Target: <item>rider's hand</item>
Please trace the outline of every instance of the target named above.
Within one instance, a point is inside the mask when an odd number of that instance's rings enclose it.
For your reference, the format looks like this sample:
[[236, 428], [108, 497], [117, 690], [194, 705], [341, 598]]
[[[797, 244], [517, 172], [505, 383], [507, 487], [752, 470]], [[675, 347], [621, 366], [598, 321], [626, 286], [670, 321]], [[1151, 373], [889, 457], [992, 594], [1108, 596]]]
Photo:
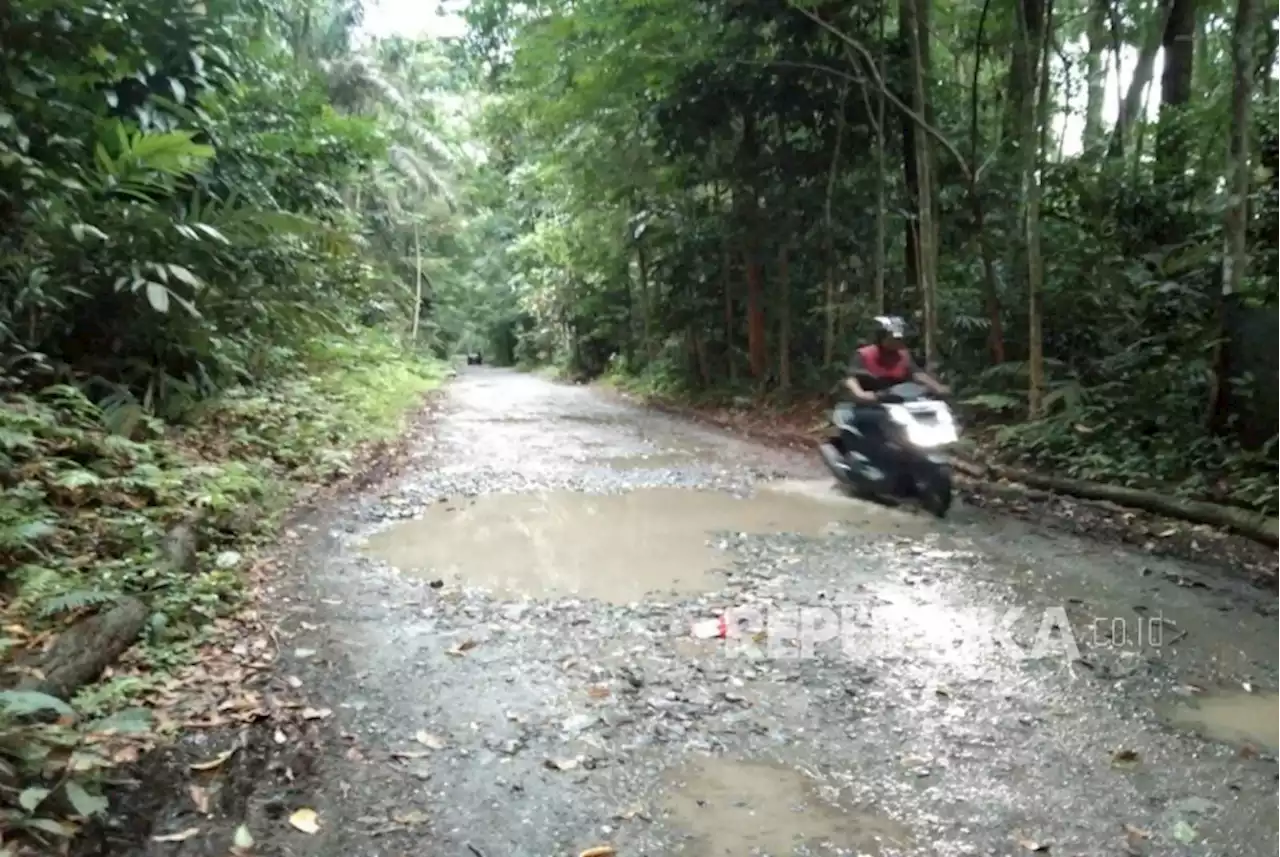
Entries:
[[951, 389], [949, 386], [940, 383], [935, 391], [937, 395], [942, 396], [949, 396], [951, 393]]

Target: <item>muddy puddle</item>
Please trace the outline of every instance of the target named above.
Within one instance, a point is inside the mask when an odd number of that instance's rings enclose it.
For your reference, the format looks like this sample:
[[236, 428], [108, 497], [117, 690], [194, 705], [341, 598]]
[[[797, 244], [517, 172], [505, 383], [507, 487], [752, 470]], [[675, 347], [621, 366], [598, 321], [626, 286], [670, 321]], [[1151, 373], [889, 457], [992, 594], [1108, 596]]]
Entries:
[[1248, 744], [1280, 753], [1280, 696], [1274, 693], [1249, 693], [1240, 692], [1207, 695], [1166, 708], [1165, 717], [1173, 726], [1190, 731], [1209, 739], [1237, 745]]
[[707, 759], [678, 770], [672, 775], [663, 803], [667, 822], [675, 829], [690, 836], [689, 847], [680, 853], [698, 857], [742, 857], [747, 854], [786, 857], [797, 853], [814, 854], [853, 853], [871, 855], [893, 853], [910, 845], [910, 830], [882, 814], [837, 805], [820, 794], [808, 777], [796, 770], [774, 764]]
[[641, 489], [615, 495], [592, 495], [570, 491], [529, 494], [495, 494], [435, 504], [420, 518], [402, 522], [367, 539], [366, 552], [403, 572], [486, 589], [502, 597], [577, 596], [624, 604], [655, 594], [687, 594], [721, 589], [728, 557], [707, 543], [714, 532], [791, 533], [814, 536], [849, 529], [897, 533], [918, 525], [905, 515], [837, 495], [823, 482], [812, 485], [781, 483], [764, 486], [748, 499], [723, 493], [666, 487]]

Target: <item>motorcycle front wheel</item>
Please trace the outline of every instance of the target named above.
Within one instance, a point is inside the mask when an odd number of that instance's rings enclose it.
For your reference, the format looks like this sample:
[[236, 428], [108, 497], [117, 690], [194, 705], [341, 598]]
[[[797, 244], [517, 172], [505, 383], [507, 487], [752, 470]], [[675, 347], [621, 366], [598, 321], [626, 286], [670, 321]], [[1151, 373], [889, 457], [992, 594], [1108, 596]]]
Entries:
[[917, 491], [922, 507], [939, 519], [945, 518], [952, 503], [952, 477], [950, 465], [934, 464], [924, 469], [917, 478]]

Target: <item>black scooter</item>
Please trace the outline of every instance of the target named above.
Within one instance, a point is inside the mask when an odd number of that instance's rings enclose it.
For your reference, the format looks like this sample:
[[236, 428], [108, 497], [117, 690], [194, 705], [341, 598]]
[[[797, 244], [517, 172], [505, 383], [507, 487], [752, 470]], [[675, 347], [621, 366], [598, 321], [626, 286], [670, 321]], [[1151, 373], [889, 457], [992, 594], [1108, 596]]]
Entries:
[[832, 413], [832, 436], [819, 447], [824, 462], [842, 485], [865, 497], [891, 499], [915, 497], [927, 511], [940, 518], [945, 517], [952, 502], [952, 476], [948, 448], [958, 440], [958, 432], [950, 407], [915, 382], [905, 382], [892, 387], [876, 396], [885, 417], [885, 437], [882, 441], [866, 437], [853, 421], [854, 407], [850, 404], [838, 405]]

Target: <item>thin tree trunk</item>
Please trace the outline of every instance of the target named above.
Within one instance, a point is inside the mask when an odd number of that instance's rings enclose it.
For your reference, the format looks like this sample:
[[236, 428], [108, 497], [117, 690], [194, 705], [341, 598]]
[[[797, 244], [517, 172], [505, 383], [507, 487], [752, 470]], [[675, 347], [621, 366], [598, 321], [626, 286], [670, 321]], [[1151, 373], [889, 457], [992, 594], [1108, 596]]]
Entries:
[[[924, 133], [913, 133], [916, 150], [916, 163], [918, 178], [917, 234], [919, 283], [923, 313], [924, 363], [926, 368], [932, 369], [936, 363], [936, 234], [934, 215], [934, 183], [930, 142]], [[908, 72], [911, 84], [913, 108], [918, 116], [927, 116], [929, 103], [926, 84], [926, 56], [921, 49], [923, 38], [921, 26], [923, 19], [919, 7], [929, 0], [903, 0], [901, 8], [908, 37], [910, 63]]]
[[655, 345], [652, 334], [652, 310], [651, 289], [647, 256], [643, 242], [643, 237], [637, 239], [636, 248], [637, 260], [641, 297], [641, 308], [643, 347], [647, 362], [652, 362], [655, 358]]
[[1188, 152], [1186, 130], [1180, 117], [1191, 100], [1193, 75], [1195, 66], [1196, 0], [1173, 0], [1162, 39], [1164, 62], [1161, 80], [1161, 99], [1156, 146], [1157, 181], [1164, 183], [1185, 172]]
[[[876, 194], [875, 243], [873, 249], [873, 263], [874, 267], [873, 294], [874, 307], [880, 315], [886, 313], [886, 282], [887, 202], [886, 198], [888, 169], [887, 152], [886, 118], [887, 102], [883, 90], [878, 90], [876, 124], [877, 153], [875, 179]], [[879, 78], [883, 81], [887, 75], [888, 53], [886, 49], [887, 3], [882, 0], [878, 10], [881, 53], [879, 60]]]
[[1213, 372], [1206, 422], [1210, 430], [1221, 431], [1226, 421], [1228, 349], [1226, 317], [1229, 304], [1239, 292], [1248, 269], [1248, 199], [1250, 182], [1249, 135], [1254, 66], [1253, 54], [1254, 0], [1236, 0], [1235, 19], [1232, 38], [1232, 61], [1233, 81], [1226, 181], [1228, 197], [1224, 228], [1224, 247], [1222, 257], [1222, 284], [1218, 302], [1216, 343], [1212, 362]]
[[1043, 167], [1044, 130], [1048, 123], [1050, 102], [1049, 47], [1052, 30], [1052, 0], [1048, 1], [1043, 18], [1043, 34], [1033, 32], [1025, 16], [1020, 19], [1022, 38], [1028, 42], [1038, 39], [1041, 43], [1038, 96], [1032, 105], [1024, 106], [1021, 151], [1023, 158], [1024, 221], [1028, 283], [1028, 359], [1029, 375], [1028, 398], [1029, 414], [1033, 419], [1042, 416], [1045, 387], [1042, 335], [1041, 300], [1044, 278], [1040, 228], [1041, 182], [1040, 171]]
[[834, 358], [836, 323], [836, 283], [837, 267], [835, 243], [835, 229], [833, 213], [833, 199], [846, 124], [845, 119], [845, 109], [849, 88], [846, 84], [842, 89], [837, 111], [837, 129], [828, 176], [824, 209], [824, 244], [826, 273], [824, 303], [824, 316], [823, 367], [831, 367]]
[[883, 122], [885, 110], [883, 95], [879, 99], [878, 108], [874, 110], [865, 86], [862, 91], [863, 105], [875, 134], [876, 164], [873, 177], [876, 193], [874, 216], [874, 235], [872, 251], [872, 309], [877, 314], [885, 314], [885, 245], [887, 228], [885, 206], [885, 143]]
[[1125, 149], [1126, 141], [1134, 123], [1142, 121], [1141, 111], [1146, 90], [1152, 79], [1155, 59], [1160, 49], [1162, 40], [1170, 17], [1174, 0], [1157, 0], [1156, 19], [1148, 26], [1129, 87], [1120, 106], [1119, 113], [1109, 146], [1109, 154], [1114, 157], [1123, 156]]
[[1107, 72], [1106, 52], [1107, 34], [1107, 19], [1110, 0], [1091, 0], [1087, 30], [1088, 50], [1085, 60], [1085, 69], [1087, 92], [1087, 103], [1082, 142], [1086, 151], [1094, 149], [1104, 138], [1103, 113]]
[[[764, 281], [758, 247], [760, 225], [759, 220], [759, 200], [756, 186], [748, 184], [745, 195], [741, 200], [744, 210], [745, 233], [743, 251], [747, 289], [747, 331], [749, 362], [753, 378], [762, 381], [768, 370], [767, 335], [764, 302]], [[759, 150], [755, 115], [747, 111], [743, 118], [743, 133], [740, 154], [748, 170], [756, 169]]]
[[420, 235], [420, 224], [415, 220], [414, 227], [415, 280], [415, 298], [413, 310], [410, 342], [416, 347], [420, 322], [423, 286], [422, 263]]
[[990, 0], [984, 0], [978, 24], [973, 72], [971, 83], [970, 124], [970, 140], [968, 193], [983, 272], [983, 301], [988, 320], [988, 351], [993, 364], [1003, 364], [1005, 357], [1002, 313], [992, 251], [986, 234], [985, 213], [977, 178], [978, 149], [980, 140], [979, 127], [979, 83], [985, 44], [984, 35]]
[[786, 392], [790, 390], [792, 380], [791, 361], [791, 306], [790, 283], [788, 261], [790, 235], [783, 240], [779, 249], [778, 262], [779, 327], [778, 350], [778, 384], [781, 391]]

